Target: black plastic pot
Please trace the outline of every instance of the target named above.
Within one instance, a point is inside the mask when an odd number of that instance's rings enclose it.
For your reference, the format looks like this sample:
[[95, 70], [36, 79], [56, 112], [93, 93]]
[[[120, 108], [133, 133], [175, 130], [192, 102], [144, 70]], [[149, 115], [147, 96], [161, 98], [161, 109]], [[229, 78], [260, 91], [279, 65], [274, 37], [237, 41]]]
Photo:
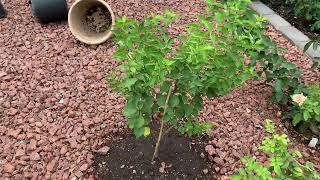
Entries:
[[1, 0], [0, 1], [0, 18], [2, 18], [6, 16], [6, 12], [3, 5], [2, 6]]
[[66, 0], [29, 0], [33, 16], [41, 23], [47, 23], [57, 21], [66, 20], [68, 16], [68, 8]]

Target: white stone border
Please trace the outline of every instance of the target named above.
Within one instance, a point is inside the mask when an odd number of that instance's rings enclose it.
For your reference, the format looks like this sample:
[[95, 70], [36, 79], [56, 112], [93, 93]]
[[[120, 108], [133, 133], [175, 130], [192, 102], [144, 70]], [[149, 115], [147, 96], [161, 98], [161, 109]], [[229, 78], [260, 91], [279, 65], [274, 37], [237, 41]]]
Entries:
[[[257, 12], [259, 15], [267, 18], [269, 23], [277, 30], [283, 34], [293, 43], [302, 50], [304, 49], [305, 44], [309, 42], [311, 40], [306, 35], [293, 26], [288, 22], [267, 6], [261, 2], [259, 1], [254, 1], [249, 5], [249, 9], [250, 8]], [[307, 50], [306, 54], [313, 59], [313, 58], [318, 57], [320, 57], [320, 49], [315, 50], [311, 47]]]

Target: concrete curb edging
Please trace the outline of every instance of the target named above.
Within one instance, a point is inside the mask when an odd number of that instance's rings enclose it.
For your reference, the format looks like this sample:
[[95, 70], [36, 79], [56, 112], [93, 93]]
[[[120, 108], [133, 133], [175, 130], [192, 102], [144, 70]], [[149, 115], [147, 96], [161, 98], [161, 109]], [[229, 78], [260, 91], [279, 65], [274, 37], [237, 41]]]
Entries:
[[[300, 49], [303, 50], [306, 43], [307, 43], [311, 40], [306, 35], [293, 26], [288, 22], [267, 6], [260, 1], [253, 1], [249, 6], [252, 10], [256, 11], [259, 15], [267, 18], [269, 23], [277, 30], [281, 32], [283, 34], [293, 43]], [[314, 50], [311, 46], [306, 52], [307, 55], [313, 59], [316, 57], [320, 57], [320, 49]]]

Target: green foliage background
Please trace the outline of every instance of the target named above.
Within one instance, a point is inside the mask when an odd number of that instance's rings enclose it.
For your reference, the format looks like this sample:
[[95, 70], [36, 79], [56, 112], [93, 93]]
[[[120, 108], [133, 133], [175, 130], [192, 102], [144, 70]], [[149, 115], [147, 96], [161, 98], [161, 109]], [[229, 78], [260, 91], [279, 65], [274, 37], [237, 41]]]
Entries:
[[320, 1], [318, 0], [286, 0], [286, 3], [291, 5], [294, 9], [294, 12], [296, 16], [304, 17], [305, 19], [310, 21], [314, 23], [311, 27], [311, 30], [314, 31], [320, 31]]

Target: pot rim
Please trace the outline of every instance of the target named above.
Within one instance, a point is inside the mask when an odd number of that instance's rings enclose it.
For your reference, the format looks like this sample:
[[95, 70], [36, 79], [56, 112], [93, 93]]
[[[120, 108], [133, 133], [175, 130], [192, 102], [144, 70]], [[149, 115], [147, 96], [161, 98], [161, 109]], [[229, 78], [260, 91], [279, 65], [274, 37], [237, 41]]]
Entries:
[[[74, 37], [80, 41], [87, 44], [93, 45], [97, 45], [102, 43], [108, 40], [112, 35], [112, 30], [114, 29], [115, 21], [115, 16], [113, 11], [108, 3], [103, 0], [77, 0], [77, 1], [73, 3], [69, 10], [68, 15], [68, 22], [69, 28]], [[107, 8], [111, 16], [111, 26], [109, 30], [106, 30], [109, 32], [102, 38], [98, 39], [95, 41], [89, 41], [83, 38], [74, 32], [77, 32], [71, 24], [71, 15], [74, 7], [76, 7], [81, 1], [93, 1], [101, 3], [101, 4]]]

